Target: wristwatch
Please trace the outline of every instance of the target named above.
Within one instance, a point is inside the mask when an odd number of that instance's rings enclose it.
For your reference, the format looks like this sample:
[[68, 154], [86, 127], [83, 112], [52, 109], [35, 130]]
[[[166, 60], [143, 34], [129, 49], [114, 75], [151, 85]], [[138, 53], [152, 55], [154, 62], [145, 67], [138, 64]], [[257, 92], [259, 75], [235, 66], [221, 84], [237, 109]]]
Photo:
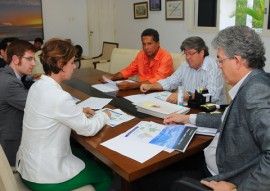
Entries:
[[232, 191], [237, 191], [237, 188], [236, 187], [231, 190]]
[[192, 93], [190, 92], [185, 92], [188, 94], [189, 98], [188, 100], [192, 100]]

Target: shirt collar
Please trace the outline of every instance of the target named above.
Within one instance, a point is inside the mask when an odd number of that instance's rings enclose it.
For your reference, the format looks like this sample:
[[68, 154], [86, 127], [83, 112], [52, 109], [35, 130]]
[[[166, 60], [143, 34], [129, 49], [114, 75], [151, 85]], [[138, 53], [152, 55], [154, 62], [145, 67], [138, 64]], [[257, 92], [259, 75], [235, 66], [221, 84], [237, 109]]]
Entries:
[[51, 83], [55, 85], [60, 89], [62, 89], [62, 88], [59, 83], [57, 83], [54, 79], [49, 76], [45, 75], [41, 75], [41, 80]]
[[[160, 46], [159, 48], [156, 55], [155, 56], [152, 61], [154, 60], [156, 61], [160, 60], [161, 53], [160, 49], [161, 50]], [[144, 59], [146, 62], [147, 63], [149, 59], [148, 58], [146, 54], [144, 54]], [[150, 64], [150, 68], [153, 64], [153, 62], [151, 62]]]
[[[210, 65], [206, 63], [209, 62], [209, 56], [208, 56], [204, 57], [204, 58], [203, 62], [201, 66], [197, 71], [202, 70], [208, 71], [209, 69], [209, 67]], [[188, 62], [186, 60], [187, 67], [192, 68], [190, 69], [197, 70], [189, 66]]]
[[23, 76], [19, 75], [15, 70], [14, 72], [15, 74], [17, 79], [21, 80], [21, 77]]
[[205, 63], [209, 62], [208, 58], [209, 60], [209, 56], [207, 56], [205, 57], [204, 58], [202, 65], [198, 70], [203, 70], [208, 71], [209, 70], [209, 66], [211, 65]]
[[243, 82], [251, 72], [251, 71], [243, 77], [236, 85], [231, 88], [229, 92], [228, 92], [232, 100], [233, 100], [237, 93]]

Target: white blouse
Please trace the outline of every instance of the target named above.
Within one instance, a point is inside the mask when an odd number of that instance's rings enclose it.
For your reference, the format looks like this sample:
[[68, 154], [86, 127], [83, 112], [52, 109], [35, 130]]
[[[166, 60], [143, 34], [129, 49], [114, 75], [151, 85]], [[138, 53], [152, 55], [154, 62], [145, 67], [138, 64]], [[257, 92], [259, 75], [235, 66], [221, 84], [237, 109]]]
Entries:
[[70, 94], [62, 90], [61, 86], [54, 80], [50, 77], [42, 75], [40, 80], [33, 84], [29, 91], [24, 112], [23, 127], [23, 131], [21, 143], [17, 156], [17, 169], [20, 173], [23, 179], [37, 183], [58, 183], [66, 181], [77, 175], [85, 166], [84, 162], [72, 154], [70, 145], [70, 141], [71, 128], [78, 134], [86, 136], [94, 136], [110, 119], [103, 111], [95, 115], [90, 119], [86, 117], [81, 108], [76, 105]]

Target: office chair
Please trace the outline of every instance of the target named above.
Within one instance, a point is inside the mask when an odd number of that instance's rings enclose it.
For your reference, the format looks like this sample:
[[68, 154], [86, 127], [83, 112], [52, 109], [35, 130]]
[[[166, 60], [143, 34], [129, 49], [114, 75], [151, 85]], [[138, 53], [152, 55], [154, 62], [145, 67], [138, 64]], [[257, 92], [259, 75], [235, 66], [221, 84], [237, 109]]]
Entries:
[[[0, 146], [0, 186], [0, 190], [3, 191], [32, 191], [24, 185], [18, 173], [13, 173], [12, 169], [10, 166], [6, 156], [1, 145]], [[73, 190], [74, 191], [95, 191], [95, 189], [90, 185], [86, 185], [86, 186]]]
[[80, 68], [81, 66], [81, 61], [83, 58], [82, 57], [83, 49], [80, 45], [76, 45], [73, 47], [75, 47], [77, 52], [76, 53], [74, 62], [79, 64], [76, 64], [77, 68]]
[[108, 42], [103, 42], [102, 53], [99, 55], [91, 58], [87, 58], [83, 60], [88, 60], [90, 61], [86, 64], [88, 65], [84, 65], [83, 68], [91, 67], [91, 63], [92, 65], [93, 63], [95, 70], [97, 66], [97, 64], [106, 62], [110, 62], [111, 55], [114, 48], [118, 48], [119, 44], [118, 43]]
[[171, 188], [170, 191], [213, 191], [212, 189], [202, 184], [198, 180], [187, 177], [183, 177], [177, 180], [173, 183]]

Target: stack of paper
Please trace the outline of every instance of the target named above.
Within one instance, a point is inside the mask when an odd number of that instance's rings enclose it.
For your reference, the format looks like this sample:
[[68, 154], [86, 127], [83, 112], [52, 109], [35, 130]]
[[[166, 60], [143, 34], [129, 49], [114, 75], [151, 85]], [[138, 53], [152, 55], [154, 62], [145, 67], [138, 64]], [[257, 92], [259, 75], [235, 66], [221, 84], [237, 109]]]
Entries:
[[169, 114], [174, 113], [186, 114], [187, 113], [190, 111], [190, 108], [182, 106], [181, 106], [167, 102], [155, 99], [151, 100], [149, 100], [137, 103], [133, 103], [135, 104], [138, 111], [144, 113], [151, 115], [156, 117], [163, 118]]

